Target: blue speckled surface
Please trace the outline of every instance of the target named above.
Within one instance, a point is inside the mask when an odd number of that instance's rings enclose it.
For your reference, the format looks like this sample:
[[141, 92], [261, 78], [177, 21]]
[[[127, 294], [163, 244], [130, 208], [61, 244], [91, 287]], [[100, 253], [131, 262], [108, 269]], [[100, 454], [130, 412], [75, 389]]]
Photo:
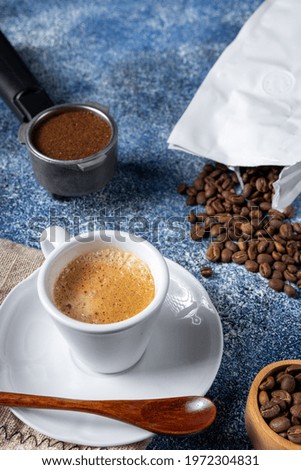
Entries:
[[[18, 122], [9, 109], [0, 103], [0, 189], [0, 237], [38, 248], [39, 233], [50, 223], [64, 224], [71, 233], [77, 233], [90, 226], [101, 226], [105, 222], [108, 229], [118, 220], [123, 230], [134, 230], [155, 244], [163, 254], [184, 266], [199, 279], [200, 266], [207, 263], [204, 258], [207, 242], [195, 243], [189, 239], [188, 225], [185, 220], [188, 211], [183, 197], [177, 194], [176, 187], [181, 180], [191, 181], [203, 163], [199, 158], [168, 150], [166, 142], [169, 134], [212, 65], [229, 42], [234, 38], [245, 21], [262, 1], [258, 0], [189, 0], [95, 1], [12, 1], [1, 4], [1, 28], [11, 41], [56, 103], [94, 101], [108, 105], [119, 126], [119, 168], [112, 181], [103, 192], [69, 200], [54, 200], [34, 179], [26, 150], [17, 141]], [[148, 448], [155, 449], [251, 449], [244, 427], [244, 409], [248, 389], [257, 371], [271, 361], [301, 357], [300, 299], [290, 299], [267, 288], [266, 281], [238, 265], [214, 265], [214, 277], [201, 280], [220, 314], [224, 332], [225, 348], [220, 370], [209, 394], [217, 404], [218, 416], [213, 426], [200, 435], [181, 439], [155, 437]], [[301, 219], [300, 197], [294, 206]], [[172, 231], [171, 222], [179, 228]]]

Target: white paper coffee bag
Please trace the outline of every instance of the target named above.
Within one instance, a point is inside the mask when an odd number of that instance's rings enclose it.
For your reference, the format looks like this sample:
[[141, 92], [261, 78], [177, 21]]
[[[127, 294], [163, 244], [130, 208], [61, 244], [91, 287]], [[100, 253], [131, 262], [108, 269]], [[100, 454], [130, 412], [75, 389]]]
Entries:
[[225, 50], [209, 73], [173, 130], [168, 140], [169, 148], [181, 150], [226, 164], [231, 167], [273, 165], [285, 166], [278, 180], [274, 185], [275, 193], [272, 206], [282, 211], [301, 191], [301, 11], [301, 0], [265, 0], [243, 27], [236, 38]]

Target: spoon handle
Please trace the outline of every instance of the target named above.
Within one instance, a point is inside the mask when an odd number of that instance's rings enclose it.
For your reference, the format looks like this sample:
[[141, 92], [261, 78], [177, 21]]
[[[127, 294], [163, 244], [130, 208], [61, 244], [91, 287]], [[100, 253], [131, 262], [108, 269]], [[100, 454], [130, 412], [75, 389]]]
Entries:
[[119, 420], [142, 428], [155, 433], [161, 433], [173, 435], [181, 435], [195, 433], [207, 428], [214, 421], [216, 414], [216, 408], [213, 402], [209, 399], [205, 397], [192, 396], [155, 399], [131, 400], [83, 400], [25, 394], [5, 392], [0, 392], [0, 405], [12, 407], [19, 407], [49, 409], [66, 410], [91, 413]]

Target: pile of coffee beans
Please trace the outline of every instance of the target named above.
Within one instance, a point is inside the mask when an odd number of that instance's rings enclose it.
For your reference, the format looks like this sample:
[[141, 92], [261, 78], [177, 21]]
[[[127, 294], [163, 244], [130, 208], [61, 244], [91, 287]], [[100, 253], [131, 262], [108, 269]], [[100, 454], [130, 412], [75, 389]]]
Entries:
[[240, 186], [237, 175], [224, 165], [218, 163], [214, 165], [206, 164], [191, 185], [181, 183], [178, 188], [178, 192], [186, 196], [186, 202], [188, 206], [204, 205], [204, 209], [201, 213], [193, 209], [188, 216], [191, 227], [190, 235], [193, 240], [199, 241], [208, 236], [211, 240], [206, 255], [211, 262], [235, 263], [244, 266], [249, 272], [256, 273], [269, 280], [268, 285], [277, 292], [284, 292], [291, 297], [296, 297], [297, 293], [296, 286], [301, 289], [301, 223], [288, 221], [294, 216], [294, 210], [291, 205], [282, 212], [272, 209], [273, 183], [278, 179], [281, 167], [265, 167], [241, 168], [241, 176], [243, 184], [242, 193], [238, 192]]
[[292, 364], [274, 375], [267, 376], [262, 382], [259, 387], [258, 401], [261, 414], [272, 430], [282, 437], [287, 439], [296, 444], [301, 444], [301, 365]]

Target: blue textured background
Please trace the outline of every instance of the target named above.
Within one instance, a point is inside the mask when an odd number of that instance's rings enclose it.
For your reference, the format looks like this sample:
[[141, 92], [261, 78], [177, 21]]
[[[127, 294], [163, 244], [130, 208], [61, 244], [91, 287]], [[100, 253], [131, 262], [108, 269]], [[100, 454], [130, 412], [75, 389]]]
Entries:
[[[116, 227], [118, 223], [125, 230], [134, 230], [155, 244], [163, 254], [184, 266], [199, 279], [199, 267], [207, 263], [204, 258], [207, 242], [196, 243], [189, 240], [186, 200], [175, 191], [179, 182], [193, 180], [204, 161], [192, 156], [168, 150], [166, 142], [171, 131], [209, 70], [225, 47], [232, 41], [245, 21], [260, 4], [261, 0], [174, 0], [78, 1], [74, 0], [24, 1], [11, 0], [0, 4], [1, 28], [16, 48], [55, 103], [95, 101], [108, 105], [119, 126], [119, 168], [114, 178], [103, 192], [68, 200], [55, 200], [34, 179], [26, 149], [19, 144], [16, 137], [19, 124], [9, 109], [0, 102], [0, 222], [0, 236], [36, 248], [41, 231], [50, 223], [64, 224], [70, 232], [75, 234], [89, 227], [97, 226]], [[266, 281], [236, 265], [215, 265], [213, 278], [201, 280], [220, 314], [223, 326], [225, 345], [222, 365], [209, 394], [217, 404], [218, 414], [215, 424], [201, 435], [183, 439], [155, 437], [149, 447], [153, 449], [251, 449], [244, 425], [244, 408], [249, 386], [257, 371], [269, 362], [286, 358], [301, 358], [300, 299], [290, 299], [267, 288]], [[300, 199], [294, 204], [301, 217]]]

